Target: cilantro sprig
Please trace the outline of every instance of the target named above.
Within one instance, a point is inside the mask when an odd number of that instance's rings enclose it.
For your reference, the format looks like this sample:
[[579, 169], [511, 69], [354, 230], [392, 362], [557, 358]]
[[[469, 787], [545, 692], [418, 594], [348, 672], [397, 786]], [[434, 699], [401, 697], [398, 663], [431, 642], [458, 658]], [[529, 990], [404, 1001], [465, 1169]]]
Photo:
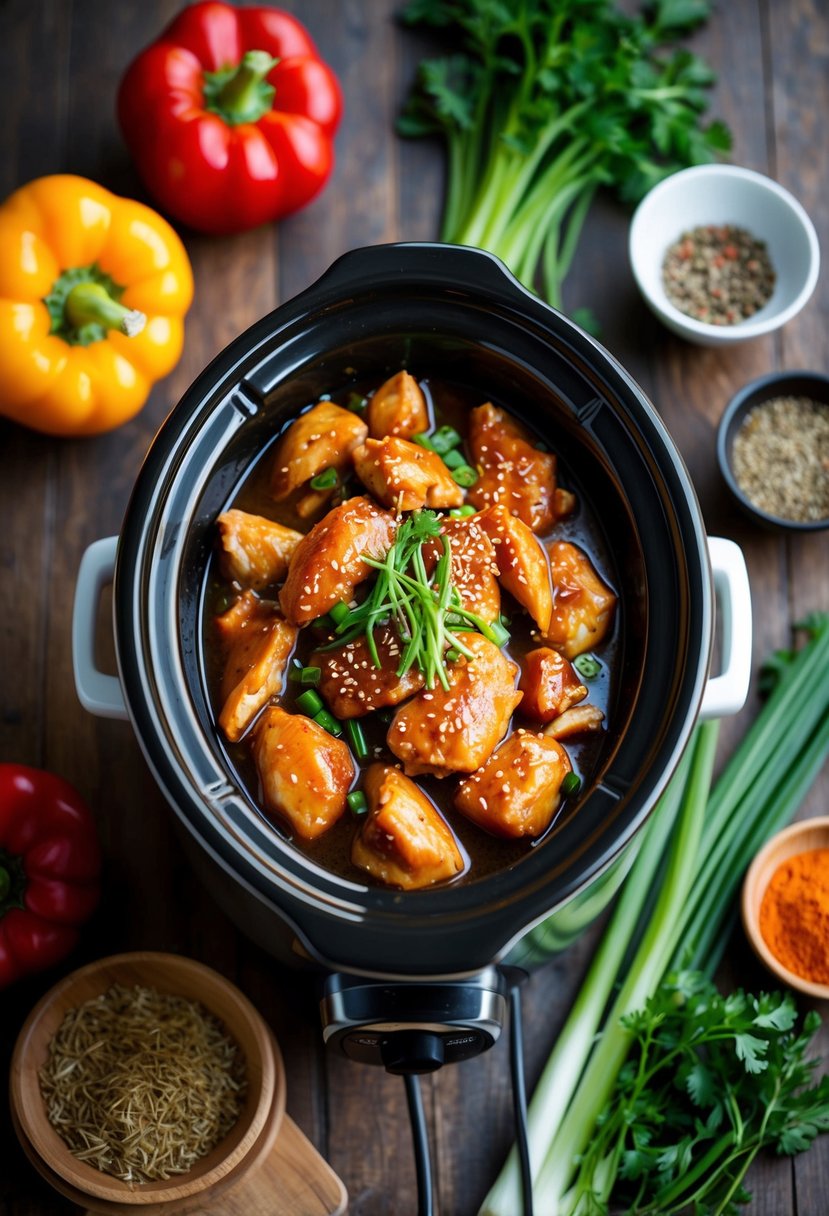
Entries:
[[[450, 538], [441, 532], [442, 517], [425, 508], [409, 515], [399, 527], [395, 542], [382, 560], [364, 554], [363, 561], [378, 573], [366, 598], [334, 625], [334, 640], [321, 649], [339, 647], [364, 636], [374, 667], [382, 668], [374, 631], [390, 622], [395, 626], [403, 647], [396, 674], [401, 678], [415, 665], [423, 674], [426, 688], [433, 689], [436, 679], [445, 690], [450, 687], [447, 668], [450, 654], [455, 662], [459, 657], [472, 658], [475, 653], [456, 635], [465, 630], [478, 631], [497, 645], [503, 645], [508, 636], [498, 622], [489, 623], [462, 604], [460, 595], [452, 580]], [[424, 546], [432, 547], [436, 539], [440, 542], [440, 552], [434, 570], [427, 572]]]
[[540, 264], [546, 299], [560, 307], [561, 289], [596, 189], [609, 186], [626, 202], [635, 202], [660, 180], [680, 168], [709, 161], [730, 148], [730, 134], [722, 122], [701, 123], [714, 75], [706, 63], [683, 47], [671, 46], [709, 16], [709, 0], [654, 0], [637, 15], [625, 15], [609, 0], [410, 0], [401, 13], [405, 23], [432, 27], [453, 47], [448, 56], [424, 61], [397, 128], [403, 136], [443, 135], [448, 151], [447, 187], [441, 240], [483, 247], [500, 256], [522, 282], [532, 289]]
[[603, 1161], [619, 1161], [619, 1173], [612, 1191], [612, 1207], [646, 1216], [669, 1216], [682, 1212], [733, 1214], [747, 1198], [742, 1182], [751, 1163], [763, 1148], [789, 1155], [805, 1150], [820, 1133], [829, 1130], [829, 1077], [813, 1080], [818, 1061], [806, 1055], [821, 1018], [808, 1013], [798, 1033], [796, 1007], [792, 995], [732, 993], [724, 997], [705, 974], [685, 971], [669, 975], [642, 1009], [621, 1019], [633, 1039], [609, 1103], [584, 1154], [571, 1198], [595, 1196], [595, 1180], [603, 1176]]

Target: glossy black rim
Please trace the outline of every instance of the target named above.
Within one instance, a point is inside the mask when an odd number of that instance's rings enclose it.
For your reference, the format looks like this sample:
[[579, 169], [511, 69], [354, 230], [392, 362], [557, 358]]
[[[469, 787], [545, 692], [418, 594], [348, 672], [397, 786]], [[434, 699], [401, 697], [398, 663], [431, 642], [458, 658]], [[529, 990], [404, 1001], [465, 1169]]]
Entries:
[[[139, 475], [122, 530], [115, 576], [115, 619], [119, 667], [132, 722], [155, 776], [185, 826], [227, 877], [291, 924], [307, 949], [330, 965], [366, 972], [418, 975], [478, 970], [494, 959], [528, 926], [586, 886], [616, 858], [645, 820], [679, 759], [695, 722], [708, 668], [712, 622], [712, 596], [704, 528], [692, 486], [678, 452], [645, 395], [608, 353], [577, 327], [519, 286], [496, 259], [479, 251], [429, 244], [372, 247], [346, 254], [309, 290], [259, 322], [224, 351], [197, 380], [163, 426]], [[456, 317], [466, 336], [457, 339], [460, 359], [477, 347], [509, 374], [541, 376], [533, 358], [567, 372], [578, 391], [559, 403], [565, 423], [611, 474], [623, 448], [635, 465], [648, 518], [633, 518], [654, 611], [641, 626], [644, 668], [624, 736], [577, 814], [557, 832], [555, 853], [539, 851], [505, 873], [455, 888], [407, 894], [358, 886], [321, 870], [269, 831], [229, 772], [194, 676], [199, 640], [183, 606], [199, 598], [209, 549], [209, 524], [239, 479], [247, 433], [254, 433], [284, 384], [302, 391], [308, 366], [325, 365], [328, 335], [336, 331], [343, 349], [360, 348], [373, 326], [383, 341], [405, 310], [426, 316], [452, 357], [454, 339], [445, 332]], [[217, 453], [242, 452], [216, 471]], [[501, 329], [506, 352], [489, 334]]]

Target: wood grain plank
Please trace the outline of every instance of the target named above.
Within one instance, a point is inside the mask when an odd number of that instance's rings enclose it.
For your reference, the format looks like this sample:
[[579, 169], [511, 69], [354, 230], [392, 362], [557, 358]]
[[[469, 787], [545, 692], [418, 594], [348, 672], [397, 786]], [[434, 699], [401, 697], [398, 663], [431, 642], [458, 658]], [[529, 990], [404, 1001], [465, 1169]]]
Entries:
[[[774, 86], [770, 98], [778, 180], [796, 195], [814, 222], [823, 254], [829, 247], [829, 202], [825, 187], [829, 172], [829, 149], [821, 116], [829, 109], [829, 13], [824, 5], [802, 0], [783, 6], [768, 1], [766, 17]], [[788, 544], [791, 564], [790, 615], [796, 621], [815, 609], [829, 609], [829, 532], [797, 537]], [[829, 323], [829, 279], [822, 273], [815, 294], [801, 314], [782, 331], [782, 363], [785, 368], [807, 368], [827, 372], [829, 368], [825, 337]], [[794, 1159], [792, 1167], [799, 1216], [817, 1216], [826, 1209], [829, 1192], [829, 1142], [822, 1136], [809, 1152]], [[829, 800], [829, 770], [825, 770], [813, 789], [799, 817], [825, 813]], [[816, 1006], [825, 1020], [816, 1038], [815, 1049], [825, 1062], [829, 1059], [829, 1031], [824, 1008]], [[801, 1000], [804, 1010], [813, 1003]]]

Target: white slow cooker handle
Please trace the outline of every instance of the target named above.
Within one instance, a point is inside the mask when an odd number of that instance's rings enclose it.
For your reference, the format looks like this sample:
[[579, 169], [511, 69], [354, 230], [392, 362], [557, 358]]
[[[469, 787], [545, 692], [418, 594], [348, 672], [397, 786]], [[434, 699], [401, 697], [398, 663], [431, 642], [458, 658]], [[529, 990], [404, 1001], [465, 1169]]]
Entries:
[[118, 537], [109, 537], [98, 540], [89, 546], [82, 557], [76, 586], [72, 624], [72, 650], [75, 684], [79, 699], [84, 708], [99, 717], [126, 720], [128, 715], [119, 678], [99, 671], [95, 663], [95, 632], [98, 608], [102, 590], [113, 579]]
[[703, 720], [733, 715], [740, 711], [746, 700], [750, 681], [752, 653], [752, 622], [750, 589], [745, 559], [741, 549], [733, 541], [718, 537], [708, 537], [708, 544], [717, 608], [717, 626], [720, 638], [721, 658], [721, 674], [709, 679], [703, 698], [699, 717]]

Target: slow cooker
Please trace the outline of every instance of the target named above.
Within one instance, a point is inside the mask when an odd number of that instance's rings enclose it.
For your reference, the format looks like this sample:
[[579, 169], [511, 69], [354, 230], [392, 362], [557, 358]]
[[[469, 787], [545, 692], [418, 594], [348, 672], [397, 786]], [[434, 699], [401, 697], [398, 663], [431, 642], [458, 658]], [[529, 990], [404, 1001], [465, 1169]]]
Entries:
[[[496, 1039], [504, 1013], [504, 967], [529, 968], [559, 949], [607, 904], [633, 856], [630, 847], [668, 781], [699, 717], [736, 712], [747, 693], [751, 646], [749, 588], [742, 553], [730, 540], [708, 540], [693, 488], [678, 451], [646, 396], [617, 362], [580, 328], [520, 286], [499, 261], [482, 251], [434, 244], [402, 244], [364, 248], [344, 255], [313, 286], [257, 323], [217, 357], [174, 408], [155, 439], [138, 477], [119, 537], [103, 539], [87, 550], [80, 569], [73, 626], [74, 663], [79, 700], [94, 714], [128, 718], [158, 783], [181, 826], [192, 862], [239, 928], [284, 961], [315, 964], [329, 974], [322, 1004], [326, 1037], [349, 1055], [404, 1071], [474, 1055]], [[272, 830], [245, 792], [219, 738], [207, 693], [200, 643], [201, 613], [215, 519], [262, 450], [298, 409], [357, 378], [379, 381], [405, 365], [499, 399], [547, 440], [590, 503], [615, 564], [621, 607], [620, 657], [603, 759], [576, 810], [544, 842], [511, 868], [465, 885], [410, 893], [369, 887], [327, 873]], [[111, 579], [118, 677], [96, 671], [93, 652], [94, 621], [101, 587]], [[721, 673], [709, 678], [716, 598], [719, 602]], [[404, 1037], [415, 1026], [426, 1038]]]

